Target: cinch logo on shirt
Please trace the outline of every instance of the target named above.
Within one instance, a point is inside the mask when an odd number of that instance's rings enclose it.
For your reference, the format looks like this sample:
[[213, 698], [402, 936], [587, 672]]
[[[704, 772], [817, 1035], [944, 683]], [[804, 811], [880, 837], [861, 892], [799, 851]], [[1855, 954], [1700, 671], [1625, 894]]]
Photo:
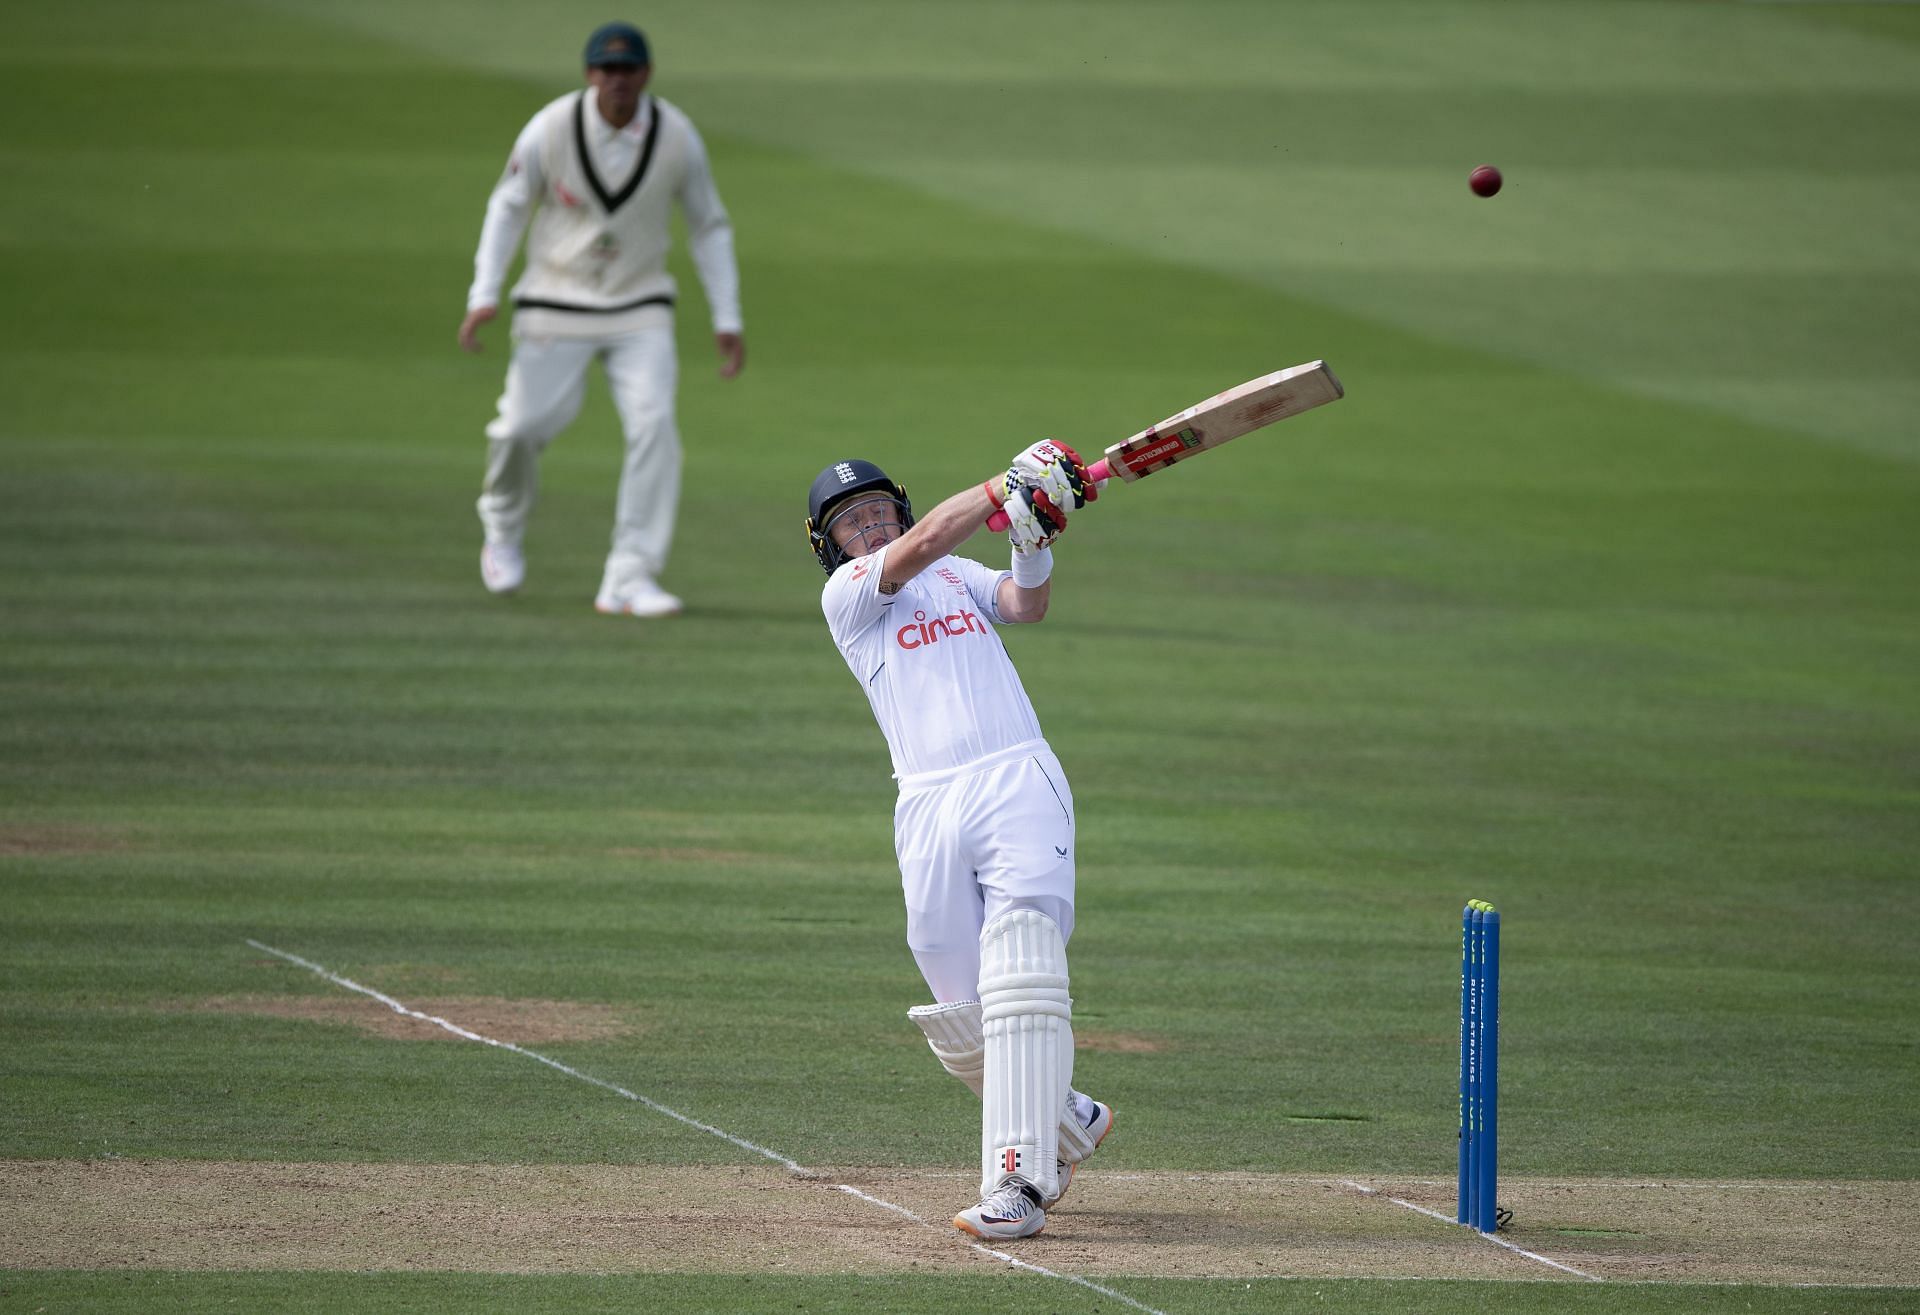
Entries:
[[913, 622], [899, 628], [896, 633], [896, 642], [902, 649], [911, 650], [936, 643], [943, 637], [957, 637], [969, 633], [983, 635], [988, 633], [987, 628], [974, 613], [964, 610], [954, 614], [929, 620], [925, 611], [915, 611]]

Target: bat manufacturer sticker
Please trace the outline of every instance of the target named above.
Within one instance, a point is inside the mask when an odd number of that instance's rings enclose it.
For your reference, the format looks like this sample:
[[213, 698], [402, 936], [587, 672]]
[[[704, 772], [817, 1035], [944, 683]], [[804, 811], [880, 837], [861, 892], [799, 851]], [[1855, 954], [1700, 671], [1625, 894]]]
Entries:
[[1129, 469], [1139, 474], [1149, 473], [1150, 468], [1186, 451], [1189, 446], [1181, 432], [1157, 437], [1146, 445], [1123, 454], [1122, 458]]

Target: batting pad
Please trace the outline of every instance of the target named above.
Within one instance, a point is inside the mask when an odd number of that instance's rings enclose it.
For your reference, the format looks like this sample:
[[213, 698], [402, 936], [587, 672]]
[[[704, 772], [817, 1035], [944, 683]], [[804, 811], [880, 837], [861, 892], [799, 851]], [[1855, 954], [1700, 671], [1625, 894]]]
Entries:
[[[982, 1096], [985, 1046], [980, 1002], [973, 1000], [912, 1007], [907, 1016], [926, 1034], [931, 1049], [949, 1073], [961, 1080], [977, 1098]], [[1094, 1151], [1096, 1144], [1075, 1108], [1073, 1090], [1067, 1092], [1058, 1126], [1059, 1158], [1071, 1164], [1078, 1164]]]
[[923, 1031], [933, 1052], [949, 1073], [958, 1078], [978, 1097], [983, 1092], [984, 1041], [980, 1002], [975, 999], [913, 1007], [908, 1012], [908, 1017]]
[[1054, 920], [1031, 909], [1016, 909], [994, 920], [982, 930], [981, 1011], [984, 1039], [983, 1198], [1010, 1176], [1019, 1175], [1046, 1200], [1058, 1195], [1057, 1157], [1059, 1124], [1072, 1077], [1073, 1045], [1065, 942]]

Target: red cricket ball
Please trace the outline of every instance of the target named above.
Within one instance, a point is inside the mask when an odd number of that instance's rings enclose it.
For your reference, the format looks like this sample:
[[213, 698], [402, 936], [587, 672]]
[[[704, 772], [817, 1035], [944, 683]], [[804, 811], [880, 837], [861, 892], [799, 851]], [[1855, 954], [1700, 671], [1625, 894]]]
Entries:
[[1504, 180], [1499, 169], [1491, 165], [1482, 165], [1473, 169], [1469, 177], [1469, 188], [1477, 195], [1483, 197], [1491, 197], [1499, 191]]

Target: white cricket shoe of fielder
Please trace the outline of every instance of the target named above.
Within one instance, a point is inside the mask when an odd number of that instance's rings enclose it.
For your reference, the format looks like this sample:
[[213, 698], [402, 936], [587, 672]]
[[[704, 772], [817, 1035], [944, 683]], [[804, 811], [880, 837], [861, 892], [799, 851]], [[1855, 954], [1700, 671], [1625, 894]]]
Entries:
[[[1114, 1115], [1111, 1107], [1095, 1100], [1093, 1117], [1085, 1126], [1083, 1135], [1089, 1143], [1080, 1157], [1082, 1161], [1096, 1150], [1113, 1127]], [[1056, 1161], [1058, 1192], [1052, 1199], [1045, 1202], [1045, 1208], [1051, 1209], [1066, 1195], [1078, 1162], [1071, 1162], [1063, 1157]]]
[[628, 584], [618, 591], [603, 588], [594, 602], [597, 612], [608, 615], [628, 615], [646, 619], [674, 616], [682, 611], [682, 603], [679, 598], [663, 589], [655, 581], [643, 577]]
[[954, 1224], [960, 1230], [986, 1241], [1005, 1241], [1034, 1236], [1044, 1229], [1046, 1216], [1037, 1193], [1023, 1178], [1008, 1177], [977, 1205], [964, 1210], [954, 1217]]
[[524, 581], [526, 570], [524, 555], [519, 545], [501, 540], [489, 540], [484, 544], [480, 559], [480, 570], [485, 587], [494, 594], [506, 594], [517, 590]]

